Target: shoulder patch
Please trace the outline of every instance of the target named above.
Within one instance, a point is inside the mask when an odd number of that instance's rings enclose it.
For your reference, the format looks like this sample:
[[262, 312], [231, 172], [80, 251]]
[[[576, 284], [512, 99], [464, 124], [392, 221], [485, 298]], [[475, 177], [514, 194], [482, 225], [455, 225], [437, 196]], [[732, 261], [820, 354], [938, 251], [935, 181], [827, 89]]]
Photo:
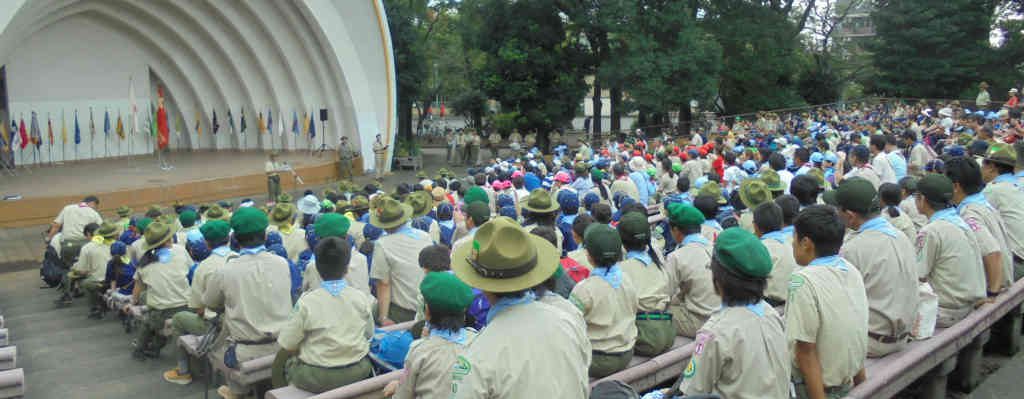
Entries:
[[691, 378], [694, 376], [696, 369], [695, 371], [696, 365], [696, 357], [691, 357], [690, 361], [689, 361], [687, 366], [684, 371], [683, 376], [684, 380], [686, 378]]
[[976, 218], [972, 217], [968, 218], [964, 218], [965, 223], [969, 226], [972, 231], [977, 232], [980, 230], [979, 223]]
[[792, 273], [790, 277], [789, 290], [790, 292], [797, 290], [805, 284], [805, 278], [801, 275], [796, 273]]
[[694, 355], [701, 355], [706, 344], [710, 343], [714, 338], [714, 334], [710, 332], [699, 332], [695, 338], [695, 342]]
[[470, 362], [465, 357], [460, 355], [457, 358], [456, 362], [453, 367], [453, 381], [461, 381], [462, 378], [470, 373], [472, 369]]
[[923, 228], [918, 232], [918, 233], [916, 237], [915, 244], [916, 247], [919, 251], [924, 248], [925, 241], [926, 239], [926, 235], [927, 235]]

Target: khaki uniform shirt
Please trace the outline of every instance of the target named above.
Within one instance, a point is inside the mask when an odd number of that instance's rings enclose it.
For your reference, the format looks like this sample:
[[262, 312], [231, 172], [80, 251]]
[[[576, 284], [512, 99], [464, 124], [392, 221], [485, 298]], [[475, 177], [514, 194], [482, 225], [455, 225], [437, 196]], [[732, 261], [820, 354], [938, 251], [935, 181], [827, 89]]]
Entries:
[[64, 207], [56, 217], [53, 222], [61, 225], [61, 234], [63, 240], [77, 240], [84, 239], [84, 227], [90, 223], [94, 223], [101, 225], [103, 222], [101, 215], [92, 208], [84, 204], [71, 204]]
[[881, 184], [881, 180], [877, 172], [871, 168], [866, 165], [863, 167], [855, 167], [845, 176], [847, 179], [857, 177], [863, 178], [872, 184], [876, 191]]
[[917, 315], [918, 296], [917, 291], [918, 281], [917, 268], [914, 249], [909, 239], [900, 232], [894, 237], [877, 230], [853, 232], [851, 239], [844, 244], [841, 250], [841, 256], [860, 272], [866, 292], [869, 310], [869, 320], [868, 331], [885, 336], [898, 336], [911, 331]]
[[688, 395], [707, 394], [717, 394], [728, 399], [752, 399], [756, 398], [789, 399], [790, 369], [784, 322], [781, 316], [768, 304], [762, 302], [758, 305], [727, 307], [717, 310], [697, 333], [694, 352], [683, 374], [680, 390]]
[[385, 144], [381, 142], [375, 141], [373, 144], [373, 150], [375, 157], [379, 158], [386, 157], [388, 148]]
[[451, 399], [507, 399], [532, 398], [586, 399], [589, 395], [588, 369], [591, 359], [591, 346], [585, 331], [565, 313], [545, 304], [533, 302], [525, 304], [509, 306], [497, 314], [466, 349], [463, 355], [458, 357], [452, 373]]
[[961, 218], [975, 231], [981, 255], [983, 256], [997, 252], [1002, 253], [1002, 286], [1007, 287], [1013, 283], [1013, 260], [1012, 253], [1007, 246], [1006, 229], [998, 212], [994, 207], [988, 207], [982, 204], [968, 204], [961, 207], [959, 211]]
[[336, 298], [324, 288], [319, 288], [304, 294], [300, 297], [287, 321], [281, 329], [277, 341], [281, 348], [292, 351], [298, 350], [299, 360], [309, 365], [321, 367], [334, 367], [350, 365], [363, 359], [369, 352], [370, 340], [375, 332], [372, 311], [373, 302], [369, 296], [360, 291], [345, 287]]
[[223, 326], [233, 339], [245, 341], [262, 341], [276, 337], [287, 321], [291, 312], [290, 271], [286, 260], [269, 252], [263, 251], [255, 254], [243, 254], [229, 260], [226, 266], [221, 268], [209, 278], [207, 287], [203, 294], [203, 303], [215, 310], [224, 309]]
[[[347, 273], [344, 278], [348, 284], [348, 287], [358, 290], [373, 298], [369, 283], [369, 278], [368, 261], [365, 255], [356, 251], [352, 251], [349, 263], [349, 268]], [[316, 267], [316, 261], [315, 257], [311, 257], [303, 274], [302, 292], [308, 292], [320, 287], [322, 280]]]
[[979, 248], [974, 235], [947, 221], [935, 219], [920, 230], [916, 241], [917, 255], [920, 276], [928, 279], [937, 296], [940, 307], [955, 310], [973, 306], [975, 302], [986, 297], [986, 289], [987, 285]]
[[182, 245], [173, 245], [171, 249], [171, 258], [166, 264], [156, 261], [136, 270], [134, 277], [136, 281], [144, 284], [146, 293], [146, 307], [160, 310], [186, 306], [188, 302], [189, 284], [187, 276], [190, 268], [194, 262]]
[[279, 229], [276, 230], [281, 236], [282, 240], [282, 244], [286, 251], [289, 260], [296, 263], [302, 252], [309, 248], [308, 243], [306, 240], [306, 232], [303, 228], [293, 227], [287, 234]]
[[572, 259], [582, 266], [589, 270], [593, 270], [593, 266], [589, 263], [588, 255], [585, 249], [581, 244], [576, 250], [571, 251], [567, 253], [567, 257]]
[[719, 228], [714, 227], [710, 225], [704, 224], [701, 227], [701, 235], [710, 242], [712, 243], [716, 240], [718, 235], [723, 231]]
[[348, 231], [348, 235], [352, 237], [355, 245], [355, 249], [359, 248], [365, 240], [365, 237], [363, 233], [366, 223], [361, 222], [352, 220]]
[[477, 334], [473, 329], [465, 328], [466, 341], [463, 345], [433, 335], [429, 335], [412, 343], [406, 358], [400, 385], [392, 398], [397, 399], [446, 399], [451, 397], [452, 368], [456, 363], [458, 357], [473, 340]]
[[126, 250], [127, 256], [128, 254], [133, 262], [138, 262], [145, 253], [144, 249], [145, 243], [144, 237], [140, 237], [130, 245], [128, 247]]
[[639, 305], [636, 311], [641, 312], [663, 312], [667, 310], [670, 298], [668, 280], [662, 269], [653, 262], [646, 265], [639, 259], [626, 259], [619, 264], [623, 273], [629, 276], [635, 286]]
[[772, 261], [772, 267], [771, 272], [767, 279], [767, 284], [764, 292], [764, 296], [774, 301], [785, 302], [788, 296], [788, 291], [789, 279], [792, 272], [798, 268], [792, 250], [792, 245], [785, 239], [781, 242], [773, 238], [766, 238], [762, 237], [761, 241], [768, 250]]
[[636, 310], [639, 305], [636, 288], [628, 275], [623, 271], [621, 284], [619, 288], [614, 288], [601, 277], [593, 275], [581, 281], [573, 288], [570, 299], [582, 311], [587, 327], [587, 335], [594, 350], [609, 353], [621, 353], [633, 349], [636, 340], [637, 330], [635, 322]]
[[888, 212], [883, 209], [881, 213], [882, 217], [895, 227], [895, 228], [901, 232], [910, 240], [916, 238], [918, 229], [915, 224], [907, 214], [901, 211], [899, 216], [895, 217], [890, 216]]
[[997, 209], [1005, 227], [1005, 233], [1006, 245], [1015, 256], [1024, 259], [1024, 193], [1016, 184], [996, 182], [991, 182], [986, 185], [984, 193], [988, 201]]
[[824, 387], [833, 387], [852, 383], [853, 378], [862, 368], [867, 354], [868, 326], [868, 305], [862, 278], [858, 270], [847, 263], [845, 269], [830, 265], [811, 265], [799, 269], [791, 275], [790, 292], [785, 311], [785, 324], [790, 356], [793, 360], [794, 373], [796, 373], [795, 346], [797, 342], [813, 343], [817, 345]]
[[932, 159], [932, 157], [928, 150], [925, 148], [923, 144], [915, 144], [912, 148], [910, 153], [909, 166], [910, 167], [923, 172], [924, 167], [926, 163]]
[[741, 212], [738, 218], [738, 222], [740, 227], [749, 232], [754, 234], [753, 215], [753, 210], [748, 209]]
[[670, 289], [673, 293], [671, 300], [671, 305], [678, 305], [684, 310], [703, 319], [707, 319], [713, 311], [721, 307], [721, 299], [715, 291], [710, 268], [712, 246], [697, 242], [693, 242], [679, 247], [668, 256], [665, 269], [671, 285]]
[[195, 226], [190, 227], [181, 229], [175, 233], [175, 243], [180, 245], [185, 246], [187, 242], [187, 236], [190, 231], [199, 229]]
[[96, 282], [101, 282], [105, 281], [108, 262], [111, 260], [110, 249], [110, 245], [93, 241], [91, 241], [82, 246], [79, 257], [70, 270], [81, 276], [87, 276], [87, 281]]
[[614, 198], [614, 194], [617, 192], [622, 192], [635, 200], [639, 200], [639, 192], [635, 183], [630, 178], [626, 178], [622, 179], [617, 179], [611, 184], [609, 194], [610, 198]]
[[548, 291], [543, 295], [538, 297], [537, 301], [551, 306], [563, 312], [579, 323], [581, 329], [585, 330], [586, 326], [581, 309], [568, 300], [557, 294], [550, 291]]
[[205, 308], [202, 298], [207, 286], [210, 277], [227, 264], [228, 259], [232, 256], [238, 256], [233, 251], [229, 251], [226, 256], [221, 256], [215, 253], [212, 253], [198, 265], [194, 273], [192, 282], [189, 293], [188, 306], [194, 309]]
[[[915, 231], [921, 229], [924, 225], [928, 224], [928, 218], [919, 212], [916, 205], [914, 196], [909, 196], [902, 200], [899, 205], [901, 212], [909, 217], [915, 226]], [[907, 237], [913, 239], [916, 235], [912, 236]]]
[[374, 264], [370, 276], [371, 277], [391, 284], [391, 303], [404, 309], [414, 311], [422, 305], [416, 300], [419, 292], [419, 286], [424, 274], [418, 263], [418, 257], [421, 250], [433, 244], [427, 233], [407, 226], [401, 230], [383, 237], [376, 241], [374, 251]]

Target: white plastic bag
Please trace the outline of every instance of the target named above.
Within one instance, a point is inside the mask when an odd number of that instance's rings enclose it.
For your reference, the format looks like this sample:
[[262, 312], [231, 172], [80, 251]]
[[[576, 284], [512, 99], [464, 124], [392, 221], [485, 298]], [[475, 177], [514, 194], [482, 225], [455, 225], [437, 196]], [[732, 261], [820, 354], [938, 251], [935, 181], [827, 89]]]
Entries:
[[919, 300], [915, 322], [910, 335], [917, 340], [926, 339], [932, 337], [934, 333], [938, 314], [938, 298], [930, 284], [925, 282], [919, 284], [918, 290]]

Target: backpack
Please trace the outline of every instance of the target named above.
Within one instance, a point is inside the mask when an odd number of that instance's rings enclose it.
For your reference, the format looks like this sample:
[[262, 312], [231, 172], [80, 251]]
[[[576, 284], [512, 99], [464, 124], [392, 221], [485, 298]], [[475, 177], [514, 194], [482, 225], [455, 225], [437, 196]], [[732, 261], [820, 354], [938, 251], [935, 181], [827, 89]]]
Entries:
[[375, 329], [375, 333], [371, 340], [369, 356], [380, 367], [390, 371], [397, 370], [404, 368], [404, 363], [406, 356], [413, 341], [413, 336], [408, 330], [394, 331], [387, 331], [380, 329]]
[[590, 270], [583, 266], [573, 259], [568, 257], [563, 257], [560, 261], [561, 266], [567, 276], [577, 283], [587, 278], [590, 274]]
[[56, 250], [51, 246], [47, 246], [43, 261], [40, 270], [40, 274], [42, 281], [51, 288], [58, 286], [61, 282], [64, 276], [68, 271], [65, 265], [57, 255]]

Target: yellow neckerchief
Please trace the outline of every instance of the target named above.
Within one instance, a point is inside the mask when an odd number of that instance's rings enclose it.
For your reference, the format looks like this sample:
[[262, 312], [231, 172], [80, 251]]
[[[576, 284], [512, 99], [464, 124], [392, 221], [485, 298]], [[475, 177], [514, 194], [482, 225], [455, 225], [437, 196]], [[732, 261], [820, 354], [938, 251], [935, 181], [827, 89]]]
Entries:
[[352, 221], [357, 221], [358, 219], [353, 212], [347, 212], [343, 215], [348, 218]]
[[283, 234], [286, 235], [290, 235], [293, 231], [294, 226], [290, 223], [286, 223], [279, 226], [278, 227], [278, 231]]
[[120, 257], [121, 261], [124, 265], [129, 265], [131, 262], [130, 256], [124, 255]]
[[116, 238], [104, 239], [104, 237], [96, 235], [98, 236], [92, 236], [92, 242], [103, 245], [108, 246], [112, 245]]

